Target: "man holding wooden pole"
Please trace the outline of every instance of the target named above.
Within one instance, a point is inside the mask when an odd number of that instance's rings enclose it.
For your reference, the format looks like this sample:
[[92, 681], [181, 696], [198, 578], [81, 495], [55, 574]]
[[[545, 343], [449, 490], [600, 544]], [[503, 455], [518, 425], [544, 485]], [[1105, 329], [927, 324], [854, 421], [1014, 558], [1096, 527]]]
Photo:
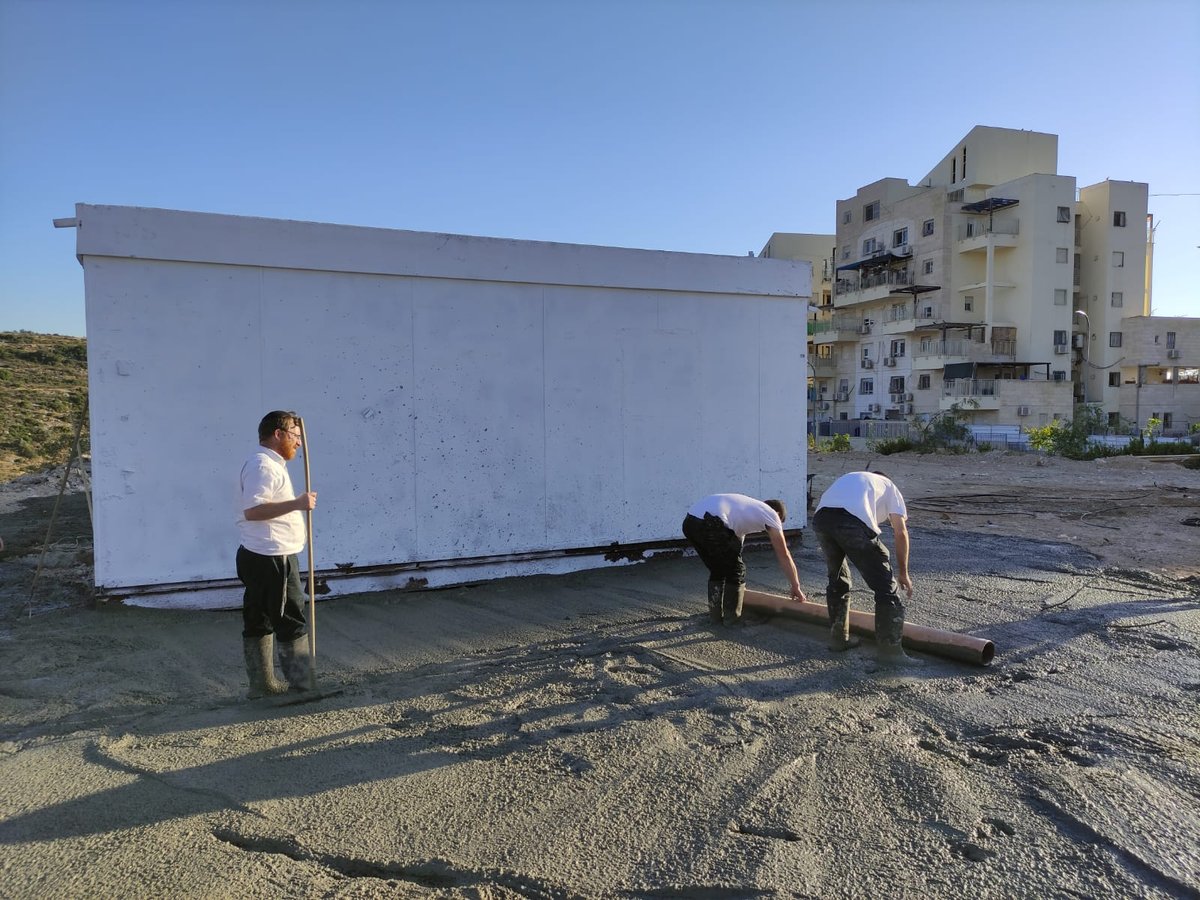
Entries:
[[[241, 540], [236, 559], [237, 573], [245, 588], [243, 600], [243, 646], [251, 699], [273, 694], [314, 689], [313, 667], [307, 635], [308, 629], [303, 610], [305, 596], [301, 585], [298, 554], [306, 544], [306, 514], [316, 507], [317, 493], [307, 490], [297, 497], [286, 466], [303, 443], [301, 418], [294, 412], [278, 410], [266, 414], [258, 426], [259, 446], [246, 460], [240, 474], [238, 526]], [[286, 683], [276, 680], [274, 668], [274, 641], [278, 640], [280, 663]]]

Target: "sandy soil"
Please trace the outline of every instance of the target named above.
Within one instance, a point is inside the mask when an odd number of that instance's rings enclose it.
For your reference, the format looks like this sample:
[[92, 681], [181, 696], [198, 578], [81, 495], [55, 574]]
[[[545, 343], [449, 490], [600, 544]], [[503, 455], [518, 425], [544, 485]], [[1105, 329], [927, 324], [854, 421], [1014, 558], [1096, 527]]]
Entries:
[[[0, 895], [7, 897], [720, 898], [767, 897], [1181, 897], [1200, 893], [1200, 528], [1200, 472], [1169, 463], [1128, 460], [1081, 463], [1018, 455], [873, 457], [854, 452], [811, 457], [814, 493], [843, 471], [869, 464], [896, 478], [910, 501], [916, 622], [991, 638], [998, 655], [985, 669], [937, 659], [905, 677], [873, 671], [870, 648], [831, 655], [817, 626], [755, 616], [744, 629], [715, 631], [703, 621], [704, 570], [696, 558], [660, 558], [640, 565], [437, 591], [340, 598], [317, 606], [318, 660], [326, 699], [291, 705], [244, 701], [238, 613], [165, 612], [88, 603], [87, 511], [75, 484], [62, 508], [33, 600], [29, 587], [59, 480], [33, 477], [0, 486], [0, 532], [10, 547], [0, 566]], [[768, 550], [748, 553], [751, 586], [774, 592], [785, 587]], [[812, 541], [792, 540], [805, 588], [819, 594], [822, 567]], [[871, 610], [870, 597], [856, 591], [855, 608]]]

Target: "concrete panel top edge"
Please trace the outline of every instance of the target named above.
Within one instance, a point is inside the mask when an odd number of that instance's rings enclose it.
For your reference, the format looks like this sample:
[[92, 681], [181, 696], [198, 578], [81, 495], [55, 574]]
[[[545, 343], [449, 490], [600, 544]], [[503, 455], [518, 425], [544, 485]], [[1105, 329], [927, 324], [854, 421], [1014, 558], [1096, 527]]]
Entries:
[[100, 257], [249, 266], [273, 268], [600, 287], [809, 298], [811, 291], [811, 267], [807, 262], [474, 236], [164, 209], [78, 203], [77, 258]]

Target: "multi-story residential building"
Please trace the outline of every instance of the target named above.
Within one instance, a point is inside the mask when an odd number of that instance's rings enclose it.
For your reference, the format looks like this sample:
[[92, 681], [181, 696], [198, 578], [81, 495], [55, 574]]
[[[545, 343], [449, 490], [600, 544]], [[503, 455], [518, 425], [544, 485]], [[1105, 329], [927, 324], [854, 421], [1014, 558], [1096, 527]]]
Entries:
[[[833, 249], [836, 238], [834, 234], [775, 233], [759, 253], [760, 258], [777, 258], [810, 262], [812, 272], [811, 296], [812, 318], [819, 317], [821, 311], [831, 310], [833, 305], [832, 285], [834, 270]], [[838, 358], [833, 345], [826, 344], [808, 355], [809, 375], [808, 406], [810, 422], [815, 430], [816, 421], [837, 417], [837, 401], [830, 397], [819, 397], [816, 392], [816, 385], [820, 379], [828, 379], [837, 374]]]
[[[1146, 392], [1147, 365], [1132, 361], [1128, 340], [1150, 326], [1132, 325], [1131, 319], [1149, 316], [1147, 184], [1107, 181], [1077, 191], [1075, 177], [1057, 174], [1057, 135], [981, 126], [974, 128], [915, 185], [898, 178], [882, 178], [837, 203], [832, 295], [821, 302], [810, 326], [809, 349], [819, 419], [906, 419], [958, 408], [976, 425], [1030, 426], [1072, 416], [1075, 402], [1098, 403], [1117, 427], [1143, 411], [1124, 383], [1132, 371]], [[764, 255], [811, 258], [789, 252], [791, 235], [775, 234], [764, 249]], [[1170, 380], [1177, 387], [1190, 369]]]

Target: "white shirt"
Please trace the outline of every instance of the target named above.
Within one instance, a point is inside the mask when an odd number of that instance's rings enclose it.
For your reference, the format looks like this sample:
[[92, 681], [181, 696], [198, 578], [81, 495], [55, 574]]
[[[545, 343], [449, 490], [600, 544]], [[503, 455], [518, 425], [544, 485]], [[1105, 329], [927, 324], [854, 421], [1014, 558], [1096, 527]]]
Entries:
[[852, 514], [878, 534], [881, 526], [894, 514], [907, 518], [907, 511], [903, 496], [891, 480], [879, 474], [867, 472], [851, 472], [841, 476], [822, 494], [817, 506], [817, 511], [823, 508], [841, 508]]
[[264, 503], [291, 500], [296, 496], [285, 462], [279, 454], [269, 448], [258, 446], [246, 461], [241, 469], [237, 514], [237, 521], [241, 545], [253, 552], [268, 556], [285, 556], [298, 553], [304, 548], [306, 539], [305, 517], [301, 511], [294, 511], [271, 519], [255, 521], [247, 519], [244, 511]]
[[689, 509], [688, 514], [701, 519], [708, 513], [720, 518], [735, 534], [742, 541], [747, 534], [764, 531], [768, 528], [773, 528], [782, 532], [783, 526], [777, 513], [764, 502], [742, 494], [715, 494], [698, 501]]

